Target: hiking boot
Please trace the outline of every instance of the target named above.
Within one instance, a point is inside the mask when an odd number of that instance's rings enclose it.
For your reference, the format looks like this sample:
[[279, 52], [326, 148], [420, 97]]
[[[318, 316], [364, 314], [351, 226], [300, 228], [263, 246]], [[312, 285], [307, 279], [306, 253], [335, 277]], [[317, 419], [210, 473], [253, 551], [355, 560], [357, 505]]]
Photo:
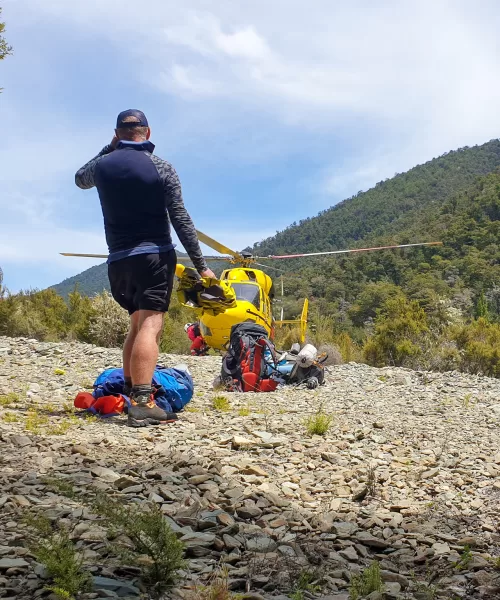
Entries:
[[141, 394], [131, 398], [131, 405], [128, 411], [128, 426], [133, 427], [143, 427], [153, 425], [158, 425], [170, 423], [176, 421], [178, 418], [176, 414], [171, 412], [166, 412], [155, 404], [153, 394]]

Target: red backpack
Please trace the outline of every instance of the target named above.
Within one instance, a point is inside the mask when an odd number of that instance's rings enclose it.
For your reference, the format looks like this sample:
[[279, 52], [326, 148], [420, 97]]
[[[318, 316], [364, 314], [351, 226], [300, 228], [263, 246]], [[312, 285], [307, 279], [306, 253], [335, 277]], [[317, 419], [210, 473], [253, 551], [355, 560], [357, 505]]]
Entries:
[[267, 332], [263, 327], [252, 322], [238, 324], [232, 327], [231, 332], [229, 349], [223, 360], [221, 378], [229, 389], [246, 392], [265, 392], [274, 391], [279, 383], [269, 375], [269, 371], [272, 370], [272, 365], [276, 366], [276, 354], [274, 346], [267, 336]]

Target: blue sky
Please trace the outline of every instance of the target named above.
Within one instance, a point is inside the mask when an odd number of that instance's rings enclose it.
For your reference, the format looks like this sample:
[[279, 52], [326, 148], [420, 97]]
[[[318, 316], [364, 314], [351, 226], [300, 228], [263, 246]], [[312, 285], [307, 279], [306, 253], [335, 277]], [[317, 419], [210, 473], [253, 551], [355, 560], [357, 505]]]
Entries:
[[299, 219], [310, 216], [375, 183], [454, 148], [481, 143], [500, 136], [500, 7], [495, 0], [393, 2], [350, 1], [244, 0], [77, 0], [1, 0], [7, 36], [16, 53], [0, 64], [2, 139], [0, 146], [0, 263], [10, 290], [51, 285], [96, 263], [91, 260], [59, 257], [58, 252], [106, 252], [99, 204], [95, 190], [84, 192], [74, 186], [74, 172], [111, 140], [116, 113], [126, 108], [142, 108], [149, 118], [157, 154], [173, 163], [180, 176], [186, 204], [198, 228], [236, 249], [261, 240]]

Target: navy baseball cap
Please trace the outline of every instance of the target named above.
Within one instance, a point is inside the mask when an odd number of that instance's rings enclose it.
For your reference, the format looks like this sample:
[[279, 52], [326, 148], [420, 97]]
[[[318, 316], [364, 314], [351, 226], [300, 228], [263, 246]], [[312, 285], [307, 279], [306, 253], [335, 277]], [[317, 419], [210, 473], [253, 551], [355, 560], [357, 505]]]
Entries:
[[[133, 109], [128, 109], [120, 113], [117, 118], [116, 129], [122, 128], [137, 127], [149, 127], [147, 119], [143, 112], [139, 110]], [[131, 122], [127, 122], [124, 120], [128, 117], [135, 117], [139, 120]]]

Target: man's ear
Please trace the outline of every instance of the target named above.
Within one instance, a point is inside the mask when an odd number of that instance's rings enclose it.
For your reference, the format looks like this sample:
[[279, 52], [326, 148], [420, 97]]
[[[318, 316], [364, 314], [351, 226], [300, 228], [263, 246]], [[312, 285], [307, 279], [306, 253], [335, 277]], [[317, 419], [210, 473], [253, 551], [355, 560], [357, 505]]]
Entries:
[[146, 136], [146, 140], [149, 140], [151, 135], [151, 130], [148, 126], [148, 128]]

